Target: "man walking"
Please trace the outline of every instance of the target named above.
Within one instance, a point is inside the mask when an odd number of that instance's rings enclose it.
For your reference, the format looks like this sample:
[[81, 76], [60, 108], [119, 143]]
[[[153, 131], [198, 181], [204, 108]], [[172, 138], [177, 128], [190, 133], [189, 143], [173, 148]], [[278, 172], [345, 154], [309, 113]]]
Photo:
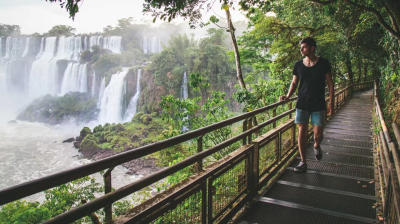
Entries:
[[[299, 83], [298, 97], [296, 105], [296, 114], [295, 123], [299, 125], [298, 144], [301, 160], [299, 164], [294, 169], [295, 172], [303, 172], [307, 170], [306, 150], [307, 144], [308, 123], [311, 116], [311, 124], [314, 125], [314, 150], [315, 158], [319, 161], [322, 157], [322, 151], [320, 145], [323, 138], [323, 128], [325, 124], [325, 109], [331, 117], [334, 112], [334, 87], [332, 79], [331, 69], [329, 61], [327, 59], [315, 56], [316, 43], [314, 39], [310, 37], [307, 37], [300, 42], [301, 47], [300, 49], [301, 53], [305, 58], [296, 62], [293, 71], [293, 79], [287, 96], [281, 96], [279, 100], [283, 101], [289, 99], [296, 89]], [[330, 101], [328, 108], [326, 108], [325, 97], [325, 80], [328, 82]]]

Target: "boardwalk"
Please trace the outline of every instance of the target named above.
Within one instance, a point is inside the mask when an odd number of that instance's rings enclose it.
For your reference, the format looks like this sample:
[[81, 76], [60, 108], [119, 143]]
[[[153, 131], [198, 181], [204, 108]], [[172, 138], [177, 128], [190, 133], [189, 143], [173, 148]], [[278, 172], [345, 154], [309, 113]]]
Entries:
[[377, 200], [375, 184], [375, 178], [371, 124], [373, 104], [372, 97], [372, 91], [355, 93], [327, 124], [324, 133], [324, 139], [321, 145], [324, 154], [321, 161], [316, 161], [313, 152], [313, 143], [309, 143], [307, 154], [308, 169], [306, 173], [298, 174], [293, 171], [293, 167], [299, 163], [300, 157], [296, 158], [280, 177], [260, 199], [255, 205], [242, 219], [241, 224], [252, 223], [296, 224], [311, 223], [336, 223], [345, 224], [376, 223], [376, 211], [373, 207]]

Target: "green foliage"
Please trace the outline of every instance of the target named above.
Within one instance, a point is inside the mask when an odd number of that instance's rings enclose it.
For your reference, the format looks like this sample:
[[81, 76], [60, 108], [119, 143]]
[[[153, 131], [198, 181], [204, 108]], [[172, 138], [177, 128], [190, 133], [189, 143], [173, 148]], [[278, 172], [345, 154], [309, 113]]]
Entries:
[[0, 23], [0, 36], [7, 36], [20, 35], [21, 31], [20, 30], [20, 26], [16, 25], [12, 25], [4, 24]]
[[89, 50], [86, 50], [82, 52], [80, 58], [80, 63], [87, 63], [93, 60], [92, 59], [92, 58], [94, 54]]
[[[95, 182], [95, 178], [86, 177], [64, 184], [49, 190], [45, 191], [45, 201], [41, 204], [37, 202], [18, 201], [7, 204], [0, 208], [0, 223], [8, 224], [15, 223], [33, 223], [31, 224], [41, 223], [53, 217], [70, 210], [80, 205], [82, 200], [90, 201], [95, 199], [95, 195], [104, 191], [103, 186]], [[76, 223], [85, 223], [90, 220], [87, 216], [75, 222]]]
[[53, 27], [48, 32], [49, 37], [50, 36], [70, 36], [75, 34], [73, 33], [77, 30], [76, 29], [70, 26], [64, 25], [57, 25]]
[[91, 128], [85, 127], [80, 131], [80, 135], [81, 139], [84, 139], [88, 134], [92, 134], [92, 131], [89, 129]]

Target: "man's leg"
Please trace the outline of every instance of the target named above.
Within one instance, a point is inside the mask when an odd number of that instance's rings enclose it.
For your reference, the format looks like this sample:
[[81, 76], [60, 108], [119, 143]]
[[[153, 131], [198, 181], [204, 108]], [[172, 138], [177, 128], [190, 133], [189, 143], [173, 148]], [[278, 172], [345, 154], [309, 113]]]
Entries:
[[317, 160], [321, 160], [322, 158], [322, 151], [320, 145], [323, 139], [323, 128], [325, 124], [325, 111], [316, 111], [318, 112], [313, 112], [311, 115], [311, 124], [314, 125], [313, 132], [314, 130], [314, 151], [315, 157]]
[[318, 148], [323, 139], [323, 131], [324, 127], [322, 126], [315, 126], [315, 124], [313, 128], [314, 134], [314, 148]]
[[308, 128], [308, 124], [298, 124], [299, 128], [298, 141], [299, 152], [301, 157], [301, 161], [305, 163], [306, 163], [306, 156], [307, 138]]
[[307, 170], [306, 153], [307, 140], [308, 126], [310, 116], [310, 112], [298, 109], [296, 109], [296, 115], [295, 122], [298, 126], [299, 128], [298, 141], [299, 152], [301, 157], [301, 161], [300, 162], [294, 169], [295, 172], [303, 172]]

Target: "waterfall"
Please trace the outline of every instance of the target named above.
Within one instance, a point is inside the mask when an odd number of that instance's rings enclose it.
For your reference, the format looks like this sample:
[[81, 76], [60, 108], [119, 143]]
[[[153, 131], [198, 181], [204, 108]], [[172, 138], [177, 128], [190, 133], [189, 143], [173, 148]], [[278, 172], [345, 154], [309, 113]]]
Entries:
[[64, 59], [76, 61], [79, 61], [80, 57], [80, 53], [81, 54], [83, 50], [82, 49], [81, 37], [80, 36], [74, 37], [70, 37], [61, 36], [59, 39], [58, 45], [56, 58], [59, 59]]
[[[187, 76], [186, 72], [184, 72], [183, 81], [182, 79], [181, 94], [181, 100], [183, 99], [187, 99], [188, 97], [188, 91]], [[183, 126], [182, 129], [183, 132], [189, 131], [189, 129], [185, 126]], [[182, 120], [184, 121], [188, 119], [188, 117], [184, 117]]]
[[96, 84], [96, 73], [94, 72], [92, 77], [91, 90], [91, 94], [93, 98], [95, 96], [95, 92], [96, 88], [95, 90]]
[[143, 50], [144, 54], [147, 54], [148, 52], [148, 45], [147, 38], [145, 37], [143, 37]]
[[117, 73], [111, 76], [110, 82], [105, 89], [101, 100], [99, 120], [100, 123], [119, 123], [122, 119], [122, 105], [123, 93], [125, 81], [126, 74], [128, 73], [128, 68], [124, 68], [123, 71]]
[[26, 57], [29, 53], [31, 40], [31, 37], [27, 38], [25, 45], [25, 49], [22, 55], [22, 57]]
[[100, 85], [98, 103], [98, 107], [100, 107], [101, 101], [104, 94], [105, 88], [105, 79], [103, 76], [103, 78]]
[[121, 44], [122, 38], [118, 36], [112, 36], [108, 37], [105, 37], [103, 41], [103, 48], [111, 50], [114, 53], [121, 53]]
[[103, 37], [101, 36], [91, 36], [89, 40], [89, 47], [91, 50], [92, 46], [97, 45], [100, 47], [102, 46], [102, 41]]
[[57, 61], [52, 59], [54, 58], [57, 37], [47, 37], [44, 42], [45, 46], [38, 60], [33, 62], [30, 74], [29, 81], [29, 87], [30, 97], [36, 98], [37, 97], [48, 93], [54, 95], [57, 91], [57, 83], [58, 79], [57, 74], [58, 74]]
[[125, 113], [124, 120], [125, 122], [129, 122], [137, 112], [137, 110], [139, 99], [141, 89], [140, 88], [140, 82], [142, 70], [140, 69], [138, 69], [137, 78], [136, 92], [134, 96], [131, 99], [127, 109]]
[[87, 92], [87, 64], [83, 64], [75, 63], [70, 62], [68, 65], [66, 70], [65, 70], [61, 86], [61, 95], [63, 95], [69, 92], [77, 92], [75, 91], [83, 92]]
[[188, 91], [187, 76], [186, 72], [184, 72], [183, 81], [182, 80], [181, 95], [181, 99], [187, 99], [188, 97]]
[[4, 57], [3, 56], [3, 37], [0, 36], [0, 58]]

